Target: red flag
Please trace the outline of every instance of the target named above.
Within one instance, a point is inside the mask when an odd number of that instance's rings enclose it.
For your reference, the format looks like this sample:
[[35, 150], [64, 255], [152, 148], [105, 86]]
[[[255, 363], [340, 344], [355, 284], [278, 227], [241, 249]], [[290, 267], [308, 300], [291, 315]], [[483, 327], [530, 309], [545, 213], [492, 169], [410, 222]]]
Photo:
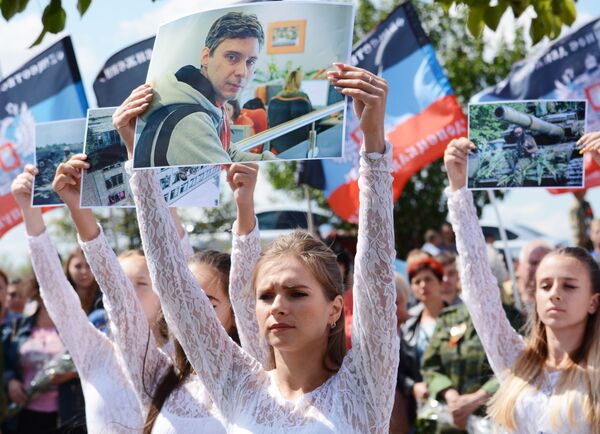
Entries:
[[[355, 46], [352, 58], [353, 64], [378, 74], [388, 80], [389, 90], [385, 121], [387, 138], [393, 149], [394, 201], [398, 198], [404, 186], [413, 174], [442, 156], [447, 145], [451, 140], [467, 134], [467, 122], [447, 79], [436, 58], [434, 50], [422, 29], [416, 13], [410, 2], [405, 2], [394, 11], [371, 33]], [[344, 159], [322, 160], [326, 179], [325, 193], [331, 207], [338, 216], [350, 222], [358, 222], [358, 151], [362, 140], [357, 121], [350, 106], [347, 111], [346, 142]]]

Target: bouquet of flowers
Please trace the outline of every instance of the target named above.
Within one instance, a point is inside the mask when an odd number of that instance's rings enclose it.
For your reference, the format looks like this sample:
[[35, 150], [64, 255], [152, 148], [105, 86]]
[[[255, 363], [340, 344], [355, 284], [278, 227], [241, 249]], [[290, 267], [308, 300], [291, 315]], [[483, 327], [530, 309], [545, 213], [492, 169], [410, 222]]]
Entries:
[[[49, 389], [52, 385], [52, 381], [55, 375], [60, 374], [64, 374], [76, 371], [71, 355], [66, 351], [57, 355], [46, 363], [43, 367], [34, 377], [26, 387], [27, 396], [27, 400], [30, 401]], [[12, 403], [8, 406], [7, 416], [11, 417], [19, 413], [22, 409], [23, 405]]]
[[[434, 433], [441, 428], [450, 428], [454, 427], [453, 420], [447, 405], [434, 399], [430, 399], [420, 404], [417, 413], [417, 421], [416, 423], [417, 433]], [[473, 414], [468, 417], [466, 430], [470, 434], [489, 434], [493, 432], [493, 428], [489, 418], [478, 416]]]

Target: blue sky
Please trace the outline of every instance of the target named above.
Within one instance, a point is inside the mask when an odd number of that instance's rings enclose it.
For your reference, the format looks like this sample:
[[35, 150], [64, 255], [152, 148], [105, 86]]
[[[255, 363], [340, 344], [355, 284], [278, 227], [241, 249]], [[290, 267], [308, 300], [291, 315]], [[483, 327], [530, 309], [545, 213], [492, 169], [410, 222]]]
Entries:
[[[153, 35], [159, 24], [199, 10], [226, 4], [224, 0], [158, 0], [154, 2], [150, 0], [94, 0], [85, 16], [80, 18], [76, 10], [74, 1], [62, 2], [68, 13], [67, 31], [71, 36], [90, 104], [93, 108], [96, 102], [90, 86], [106, 59], [120, 49]], [[568, 210], [573, 200], [571, 194], [552, 196], [544, 190], [511, 191], [499, 206], [504, 223], [523, 223], [536, 227], [542, 231], [560, 238], [569, 238]], [[26, 12], [7, 23], [0, 17], [0, 75], [8, 75], [32, 57], [66, 34], [48, 36], [40, 47], [28, 51], [27, 46], [37, 37], [40, 27], [40, 17], [47, 0], [31, 1]], [[0, 267], [4, 264], [13, 265], [26, 257], [26, 246], [22, 226], [11, 231], [0, 240]], [[578, 23], [600, 16], [600, 0], [578, 0]], [[267, 197], [273, 200], [287, 200], [284, 195], [273, 192], [264, 181], [256, 197]], [[600, 187], [588, 192], [588, 199], [600, 216]], [[509, 36], [514, 26], [514, 20], [505, 16], [502, 31]], [[489, 207], [484, 210], [483, 221], [496, 222], [493, 210]], [[487, 34], [490, 47], [494, 45], [494, 35]], [[59, 212], [51, 212], [47, 217], [59, 216]]]

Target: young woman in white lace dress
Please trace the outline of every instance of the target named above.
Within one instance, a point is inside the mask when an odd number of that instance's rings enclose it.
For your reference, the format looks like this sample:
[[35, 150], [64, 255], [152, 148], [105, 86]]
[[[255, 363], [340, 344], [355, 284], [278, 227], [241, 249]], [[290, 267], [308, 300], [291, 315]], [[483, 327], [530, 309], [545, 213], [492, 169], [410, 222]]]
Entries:
[[[89, 166], [84, 155], [76, 155], [59, 167], [54, 186], [69, 205], [84, 251], [92, 269], [105, 294], [105, 306], [114, 319], [112, 323], [113, 334], [123, 360], [125, 374], [132, 382], [134, 391], [141, 405], [143, 421], [139, 426], [144, 432], [174, 433], [225, 432], [222, 419], [198, 377], [193, 371], [178, 342], [174, 340], [167, 345], [166, 353], [160, 349], [159, 335], [155, 322], [157, 315], [155, 304], [157, 297], [152, 290], [143, 253], [133, 251], [117, 257], [109, 246], [92, 213], [88, 210], [78, 208], [79, 196], [78, 182], [81, 170]], [[225, 330], [234, 338], [236, 333], [232, 310], [228, 298], [230, 262], [228, 254], [211, 251], [194, 254], [173, 208], [170, 216], [176, 223], [178, 238], [182, 238], [181, 247], [184, 258], [190, 258], [190, 268], [202, 284]]]
[[139, 433], [142, 422], [142, 412], [132, 388], [122, 370], [113, 341], [93, 326], [88, 320], [77, 294], [66, 278], [56, 250], [46, 230], [40, 209], [30, 207], [33, 177], [37, 172], [34, 166], [28, 165], [23, 173], [16, 178], [12, 186], [13, 194], [21, 209], [25, 224], [32, 264], [40, 286], [40, 294], [61, 338], [72, 357], [80, 377], [84, 394], [87, 428], [89, 433]]
[[542, 260], [536, 273], [535, 308], [531, 313], [531, 330], [525, 340], [512, 329], [502, 308], [499, 289], [488, 264], [485, 244], [474, 207], [471, 193], [466, 188], [466, 163], [469, 151], [475, 146], [465, 138], [450, 142], [444, 157], [450, 185], [447, 191], [450, 217], [456, 236], [459, 255], [463, 299], [468, 308], [491, 365], [502, 384], [489, 405], [488, 411], [494, 423], [504, 431], [527, 434], [551, 433], [600, 433], [600, 316], [598, 309], [600, 302], [600, 269], [588, 253], [581, 248], [564, 248], [551, 252]]
[[[166, 320], [183, 347], [189, 359], [227, 423], [229, 432], [277, 433], [281, 432], [304, 433], [346, 432], [387, 433], [394, 396], [394, 389], [398, 359], [398, 339], [395, 327], [395, 295], [393, 269], [394, 254], [392, 208], [391, 148], [385, 144], [383, 123], [388, 85], [384, 80], [360, 69], [341, 64], [328, 77], [342, 93], [354, 99], [354, 109], [364, 136], [360, 166], [360, 196], [359, 237], [354, 278], [353, 348], [345, 356], [342, 309], [342, 283], [334, 254], [321, 243], [309, 236], [294, 235], [278, 242], [260, 261], [254, 275], [257, 328], [269, 347], [269, 363], [265, 366], [232, 342], [223, 330], [208, 300], [187, 267], [154, 173], [146, 170], [133, 172], [131, 183], [138, 212], [138, 220], [154, 286], [158, 290]], [[152, 93], [151, 87], [142, 87], [134, 92], [115, 114], [113, 122], [123, 135], [131, 134], [136, 117], [146, 109]], [[295, 253], [290, 253], [286, 247], [295, 247]]]

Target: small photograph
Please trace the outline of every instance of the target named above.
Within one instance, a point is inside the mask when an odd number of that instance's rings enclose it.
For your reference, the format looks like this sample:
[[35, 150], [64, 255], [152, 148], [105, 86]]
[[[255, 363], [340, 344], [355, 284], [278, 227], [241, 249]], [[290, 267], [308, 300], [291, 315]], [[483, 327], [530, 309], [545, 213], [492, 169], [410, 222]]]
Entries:
[[155, 42], [146, 82], [152, 85], [154, 96], [150, 107], [137, 121], [134, 160], [134, 168], [186, 166], [204, 164], [226, 164], [239, 161], [320, 159], [343, 157], [346, 103], [326, 78], [327, 71], [333, 69], [333, 62], [349, 62], [352, 42], [354, 8], [351, 4], [295, 1], [244, 4], [200, 12], [160, 26]]
[[[135, 207], [129, 184], [129, 178], [125, 169], [125, 164], [128, 159], [126, 147], [112, 123], [112, 115], [117, 107], [88, 110], [87, 126], [85, 130], [85, 138], [84, 151], [87, 155], [90, 168], [83, 173], [82, 180], [81, 207]], [[160, 186], [167, 203], [170, 207], [213, 207], [219, 205], [219, 166], [195, 166], [191, 167], [165, 168], [160, 170], [159, 175]], [[195, 181], [192, 188], [190, 181]]]
[[87, 160], [91, 167], [83, 173], [81, 192], [81, 207], [133, 207], [134, 203], [129, 186], [128, 177], [125, 171], [125, 163], [128, 159], [126, 147], [112, 123], [112, 115], [117, 107], [109, 108], [89, 109], [85, 137], [84, 153], [88, 156]]
[[34, 181], [32, 200], [32, 206], [39, 207], [57, 205], [64, 205], [61, 199], [52, 189], [52, 184], [58, 165], [66, 161], [73, 155], [82, 152], [85, 132], [86, 118], [37, 124], [35, 128], [35, 163], [39, 172]]
[[468, 189], [495, 189], [540, 187], [565, 188], [580, 188], [584, 186], [584, 171], [583, 156], [579, 154], [576, 143], [585, 132], [586, 118], [586, 102], [581, 100], [539, 100], [535, 101], [517, 101], [469, 104], [469, 138], [478, 149], [470, 155], [468, 161]]

